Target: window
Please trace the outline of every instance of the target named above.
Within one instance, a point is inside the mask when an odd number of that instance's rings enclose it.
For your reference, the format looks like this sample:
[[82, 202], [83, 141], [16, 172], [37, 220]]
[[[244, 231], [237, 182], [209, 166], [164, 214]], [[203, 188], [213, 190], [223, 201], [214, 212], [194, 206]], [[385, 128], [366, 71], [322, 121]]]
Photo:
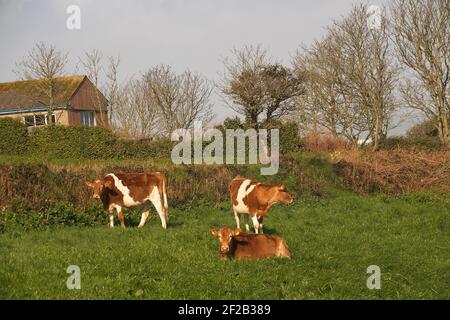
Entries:
[[[25, 116], [24, 119], [24, 123], [29, 127], [33, 127], [45, 125], [48, 125], [48, 116], [46, 115], [41, 114], [39, 115], [33, 115]], [[52, 123], [55, 123], [56, 125], [56, 118], [55, 114], [52, 114]]]
[[[52, 124], [56, 124], [56, 118], [55, 114], [52, 114], [51, 118], [52, 120]], [[49, 124], [48, 121], [48, 115], [46, 115], [45, 118], [45, 123], [48, 124]]]
[[45, 115], [36, 115], [34, 116], [35, 120], [35, 126], [39, 126], [47, 124], [46, 123], [46, 119]]
[[26, 126], [35, 126], [35, 124], [34, 115], [30, 116], [26, 116], [24, 117], [24, 121]]
[[94, 112], [92, 111], [82, 111], [81, 114], [81, 123], [82, 125], [91, 126], [95, 126]]

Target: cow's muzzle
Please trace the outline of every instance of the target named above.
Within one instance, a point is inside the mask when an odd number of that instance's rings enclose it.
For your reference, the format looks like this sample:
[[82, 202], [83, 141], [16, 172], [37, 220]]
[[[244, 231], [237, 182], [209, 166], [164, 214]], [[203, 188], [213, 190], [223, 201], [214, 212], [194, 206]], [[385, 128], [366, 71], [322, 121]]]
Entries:
[[229, 251], [229, 247], [220, 247], [220, 253], [223, 254], [227, 254]]

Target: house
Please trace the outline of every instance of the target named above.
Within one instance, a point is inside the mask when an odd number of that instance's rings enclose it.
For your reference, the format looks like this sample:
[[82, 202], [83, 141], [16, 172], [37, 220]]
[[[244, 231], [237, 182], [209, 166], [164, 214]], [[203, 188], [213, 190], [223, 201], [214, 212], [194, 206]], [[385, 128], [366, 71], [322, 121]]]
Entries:
[[[89, 126], [108, 125], [107, 100], [104, 96], [86, 76], [71, 76], [54, 78], [50, 85], [44, 80], [29, 80], [0, 83], [0, 118], [5, 117], [20, 118], [28, 127], [35, 127], [49, 124], [48, 123], [49, 106], [52, 105], [52, 117], [53, 123], [72, 126], [83, 125]], [[48, 101], [54, 100], [52, 104]], [[48, 88], [53, 88], [52, 92]]]

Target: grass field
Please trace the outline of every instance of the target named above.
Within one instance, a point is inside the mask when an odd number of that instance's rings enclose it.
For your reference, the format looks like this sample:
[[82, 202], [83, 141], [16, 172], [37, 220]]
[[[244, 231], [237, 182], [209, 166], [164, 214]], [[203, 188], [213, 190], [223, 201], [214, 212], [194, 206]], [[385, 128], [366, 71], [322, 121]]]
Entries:
[[[225, 224], [235, 225], [228, 203], [218, 209], [204, 204], [194, 208], [172, 209], [169, 229], [165, 231], [160, 227], [159, 220], [154, 213], [143, 231], [136, 228], [138, 213], [130, 213], [129, 226], [124, 232], [118, 228], [111, 230], [105, 226], [97, 227], [63, 227], [40, 231], [24, 231], [20, 229], [11, 229], [0, 235], [0, 298], [7, 299], [211, 299], [450, 299], [450, 202], [448, 196], [428, 193], [409, 195], [397, 198], [383, 195], [368, 198], [342, 191], [325, 198], [309, 197], [297, 200], [295, 205], [274, 207], [265, 222], [266, 233], [283, 236], [295, 256], [290, 260], [240, 261], [220, 261], [218, 250], [218, 240], [209, 234], [208, 228]], [[66, 283], [68, 276], [66, 270], [69, 265], [78, 265], [81, 269], [81, 290], [67, 290]], [[381, 269], [381, 290], [369, 290], [366, 285], [369, 265], [378, 265]]]

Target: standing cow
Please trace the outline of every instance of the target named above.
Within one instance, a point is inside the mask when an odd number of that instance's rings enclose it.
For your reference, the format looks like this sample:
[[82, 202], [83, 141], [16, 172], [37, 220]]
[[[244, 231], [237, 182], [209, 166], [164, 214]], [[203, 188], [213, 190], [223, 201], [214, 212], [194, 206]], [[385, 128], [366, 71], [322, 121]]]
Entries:
[[232, 180], [229, 186], [232, 207], [234, 212], [237, 228], [240, 228], [240, 217], [243, 213], [247, 232], [249, 232], [248, 217], [249, 215], [252, 220], [254, 228], [256, 234], [263, 233], [263, 219], [266, 217], [271, 206], [277, 203], [291, 204], [293, 200], [291, 196], [287, 191], [284, 183], [280, 183], [272, 185], [263, 184], [255, 181], [238, 176]]
[[132, 207], [141, 206], [146, 209], [142, 214], [139, 228], [143, 227], [149, 215], [149, 205], [151, 201], [160, 217], [163, 229], [167, 229], [168, 211], [168, 205], [166, 191], [166, 178], [162, 173], [157, 172], [153, 173], [117, 174], [111, 173], [102, 178], [94, 181], [86, 181], [86, 185], [93, 190], [93, 198], [101, 200], [105, 209], [109, 210], [110, 227], [114, 228], [114, 208], [117, 212], [119, 221], [122, 228], [125, 228], [123, 212], [124, 207]]

